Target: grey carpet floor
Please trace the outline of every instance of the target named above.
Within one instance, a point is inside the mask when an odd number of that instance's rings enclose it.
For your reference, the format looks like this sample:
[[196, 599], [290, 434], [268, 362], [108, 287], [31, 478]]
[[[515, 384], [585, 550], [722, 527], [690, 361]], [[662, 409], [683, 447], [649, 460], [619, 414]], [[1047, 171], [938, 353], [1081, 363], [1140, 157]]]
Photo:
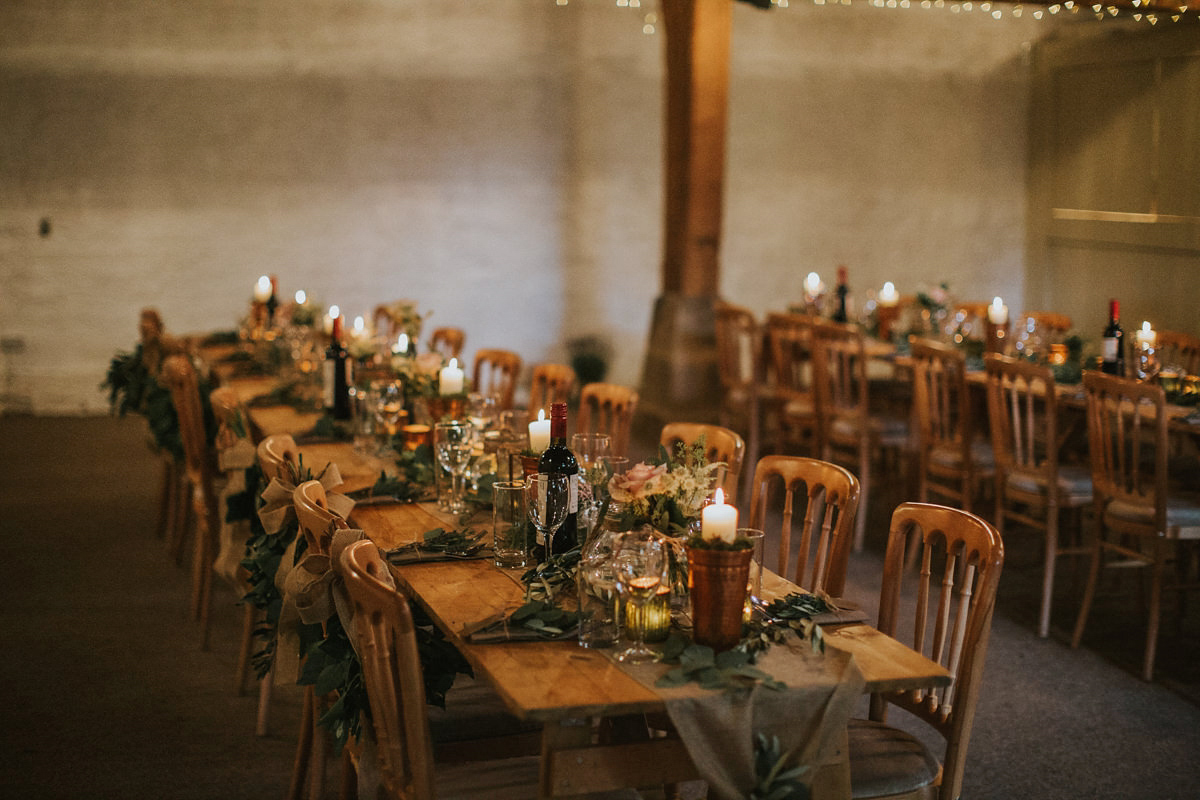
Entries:
[[[158, 462], [146, 447], [143, 423], [138, 419], [0, 417], [0, 613], [5, 651], [0, 658], [0, 798], [281, 798], [289, 780], [301, 694], [292, 686], [276, 690], [270, 736], [254, 737], [256, 697], [234, 693], [234, 671], [241, 616], [231, 590], [218, 589], [211, 651], [199, 650], [197, 629], [187, 618], [188, 568], [174, 564], [154, 535]], [[1149, 685], [1135, 677], [1143, 632], [1135, 598], [1098, 608], [1083, 649], [1072, 651], [1058, 635], [1041, 641], [1032, 632], [1039, 570], [1035, 537], [1013, 534], [1007, 542], [1008, 554], [968, 765], [964, 798], [1200, 798], [1200, 724], [1197, 609], [1181, 616], [1172, 609], [1164, 623], [1161, 677]], [[851, 560], [848, 595], [872, 609], [877, 595], [887, 514], [901, 498], [885, 479], [872, 504], [867, 551]], [[1073, 621], [1078, 588], [1063, 578], [1055, 610], [1055, 625], [1067, 630]]]

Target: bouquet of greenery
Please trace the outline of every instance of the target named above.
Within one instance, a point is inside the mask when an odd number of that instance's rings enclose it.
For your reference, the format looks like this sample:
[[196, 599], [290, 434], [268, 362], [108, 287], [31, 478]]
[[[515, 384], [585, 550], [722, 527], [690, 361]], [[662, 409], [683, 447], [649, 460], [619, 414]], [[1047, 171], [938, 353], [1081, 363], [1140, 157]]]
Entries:
[[692, 445], [680, 445], [673, 456], [660, 446], [659, 458], [649, 463], [641, 462], [625, 473], [611, 477], [608, 488], [611, 500], [615, 502], [621, 530], [627, 530], [645, 524], [671, 536], [680, 536], [690, 532], [708, 498], [721, 462], [708, 463], [703, 436]]

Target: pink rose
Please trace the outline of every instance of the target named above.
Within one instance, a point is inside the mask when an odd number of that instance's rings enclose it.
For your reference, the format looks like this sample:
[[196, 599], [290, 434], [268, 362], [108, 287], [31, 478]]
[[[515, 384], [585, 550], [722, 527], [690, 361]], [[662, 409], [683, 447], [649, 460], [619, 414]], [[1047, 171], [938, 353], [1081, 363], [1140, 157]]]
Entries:
[[633, 467], [625, 473], [620, 475], [614, 475], [610, 480], [609, 488], [611, 496], [619, 502], [628, 502], [636, 498], [643, 489], [650, 483], [667, 472], [666, 465], [651, 466], [643, 462]]

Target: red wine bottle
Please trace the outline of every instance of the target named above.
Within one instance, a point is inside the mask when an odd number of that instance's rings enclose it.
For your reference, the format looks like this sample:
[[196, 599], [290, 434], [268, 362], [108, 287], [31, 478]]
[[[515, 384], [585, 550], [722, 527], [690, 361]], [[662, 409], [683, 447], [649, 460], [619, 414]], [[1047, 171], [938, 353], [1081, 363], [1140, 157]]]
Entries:
[[[553, 533], [550, 547], [550, 554], [554, 555], [563, 553], [579, 546], [577, 524], [579, 477], [579, 469], [577, 459], [567, 445], [567, 403], [556, 402], [551, 405], [550, 445], [542, 453], [539, 460], [538, 472], [544, 474], [559, 474], [568, 476], [569, 503], [566, 521]], [[544, 552], [545, 542], [540, 540], [538, 544]]]
[[1103, 332], [1101, 370], [1106, 373], [1120, 376], [1124, 376], [1124, 333], [1119, 321], [1119, 304], [1117, 299], [1111, 299], [1109, 306], [1109, 321]]
[[832, 314], [833, 321], [840, 323], [847, 323], [849, 319], [848, 308], [848, 297], [849, 291], [847, 273], [847, 269], [844, 265], [837, 268], [837, 285], [835, 290], [837, 301], [837, 305]]
[[349, 391], [351, 380], [350, 372], [352, 364], [347, 351], [342, 341], [342, 316], [333, 317], [330, 343], [326, 350], [323, 368], [323, 398], [325, 410], [335, 419], [346, 420], [352, 418]]

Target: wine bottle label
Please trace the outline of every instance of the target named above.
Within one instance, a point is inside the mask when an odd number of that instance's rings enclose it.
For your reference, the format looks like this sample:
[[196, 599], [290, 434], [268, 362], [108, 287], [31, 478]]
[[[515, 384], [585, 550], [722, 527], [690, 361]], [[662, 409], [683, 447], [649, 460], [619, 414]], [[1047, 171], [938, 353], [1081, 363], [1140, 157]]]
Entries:
[[1115, 337], [1107, 337], [1102, 340], [1102, 360], [1106, 362], [1115, 362], [1118, 358], [1118, 344], [1119, 340]]
[[579, 478], [579, 474], [569, 475], [568, 485], [569, 483], [569, 497], [568, 514], [576, 514], [578, 510]]
[[332, 360], [328, 359], [323, 362], [322, 379], [322, 384], [323, 406], [331, 409], [334, 405], [334, 384], [336, 363]]

